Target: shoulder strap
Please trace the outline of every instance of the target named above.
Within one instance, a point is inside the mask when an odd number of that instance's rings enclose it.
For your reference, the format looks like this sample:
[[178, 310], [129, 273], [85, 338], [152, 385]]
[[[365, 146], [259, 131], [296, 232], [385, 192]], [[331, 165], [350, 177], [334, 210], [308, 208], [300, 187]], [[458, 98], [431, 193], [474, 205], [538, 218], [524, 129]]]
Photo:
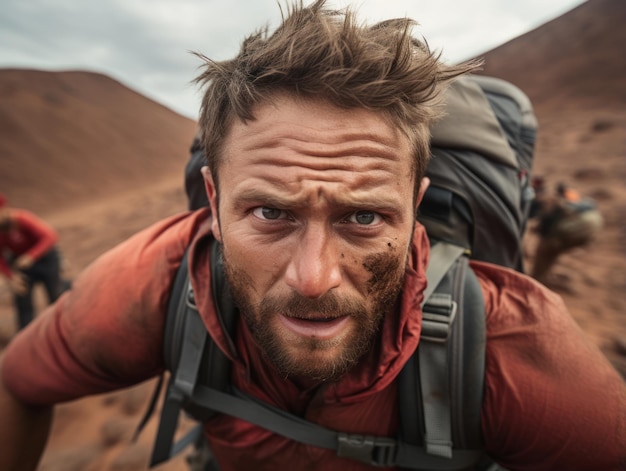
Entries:
[[[163, 351], [166, 368], [171, 372], [164, 401], [150, 466], [154, 466], [174, 456], [197, 439], [202, 430], [193, 429], [173, 446], [173, 438], [177, 428], [180, 410], [184, 409], [196, 416], [206, 419], [211, 415], [204, 409], [198, 409], [194, 402], [189, 400], [193, 395], [200, 378], [204, 384], [221, 391], [230, 388], [230, 361], [212, 340], [197, 310], [193, 291], [188, 274], [188, 255], [186, 251], [177, 273], [170, 297], [164, 335]], [[232, 339], [238, 314], [226, 288], [220, 246], [213, 240], [211, 248], [211, 280], [217, 314], [223, 328]]]
[[[171, 370], [173, 364], [178, 365], [177, 357], [172, 353], [174, 349], [173, 342], [182, 332], [189, 306], [187, 306], [188, 286], [188, 259], [187, 251], [185, 251], [174, 280], [170, 293], [165, 321], [163, 347], [163, 353], [166, 370]], [[133, 440], [135, 440], [148, 422], [156, 406], [164, 380], [164, 374], [161, 374], [154, 390], [147, 409], [142, 418], [135, 432]], [[177, 421], [177, 414], [175, 410], [174, 423], [172, 421], [173, 412], [167, 414], [168, 418], [161, 417], [160, 422], [157, 442], [167, 441], [169, 435], [173, 436]], [[165, 432], [164, 420], [174, 429], [170, 434]]]
[[455, 470], [464, 469], [474, 464], [481, 456], [481, 450], [455, 450], [451, 458], [443, 458], [426, 452], [422, 447], [386, 437], [369, 436], [339, 432], [320, 426], [237, 391], [233, 395], [198, 384], [192, 400], [209, 409], [236, 417], [257, 425], [292, 440], [318, 447], [335, 450], [338, 456], [352, 459], [375, 466], [390, 467], [396, 466], [402, 468], [421, 470]]
[[428, 287], [423, 304], [422, 332], [418, 349], [399, 376], [399, 394], [402, 438], [411, 443], [422, 443], [428, 453], [443, 457], [451, 457], [457, 448], [468, 449], [482, 449], [480, 421], [484, 375], [485, 325], [484, 304], [479, 284], [464, 255], [464, 249], [450, 244], [440, 242], [432, 247], [430, 263], [427, 271]]

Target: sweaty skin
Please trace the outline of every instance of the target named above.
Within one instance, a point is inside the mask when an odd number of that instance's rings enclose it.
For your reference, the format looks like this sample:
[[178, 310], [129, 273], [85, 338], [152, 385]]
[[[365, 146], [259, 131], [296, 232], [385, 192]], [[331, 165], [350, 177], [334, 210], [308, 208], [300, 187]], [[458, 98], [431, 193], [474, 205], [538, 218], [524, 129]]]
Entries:
[[383, 316], [391, 310], [403, 281], [413, 227], [415, 209], [428, 183], [423, 184], [415, 205], [406, 203], [413, 200], [414, 179], [411, 162], [412, 155], [408, 139], [381, 114], [361, 109], [346, 110], [320, 100], [302, 100], [281, 94], [273, 102], [256, 106], [254, 120], [234, 122], [227, 137], [218, 174], [220, 187], [229, 189], [217, 195], [213, 180], [207, 169], [203, 171], [213, 214], [218, 214], [213, 223], [213, 232], [223, 245], [226, 272], [236, 299], [255, 339], [280, 371], [297, 379], [329, 380], [343, 374], [367, 350]]

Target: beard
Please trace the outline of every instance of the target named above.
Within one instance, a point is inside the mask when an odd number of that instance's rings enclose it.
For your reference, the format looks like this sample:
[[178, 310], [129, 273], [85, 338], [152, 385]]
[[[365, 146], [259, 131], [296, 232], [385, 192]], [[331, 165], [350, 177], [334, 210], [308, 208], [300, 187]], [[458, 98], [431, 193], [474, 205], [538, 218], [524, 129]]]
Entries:
[[[267, 359], [283, 377], [293, 377], [316, 381], [333, 381], [338, 379], [357, 363], [371, 348], [385, 316], [393, 307], [403, 285], [405, 273], [401, 259], [379, 254], [368, 257], [363, 265], [371, 274], [367, 287], [367, 297], [362, 299], [339, 297], [332, 290], [319, 298], [311, 299], [292, 291], [284, 296], [268, 295], [256, 302], [252, 300], [253, 286], [252, 277], [245, 271], [230, 264], [224, 252], [224, 265], [226, 277], [234, 302], [238, 306], [253, 337]], [[347, 334], [327, 339], [299, 336], [294, 339], [293, 335], [287, 337], [276, 322], [278, 315], [298, 319], [335, 319], [349, 317], [352, 324]]]

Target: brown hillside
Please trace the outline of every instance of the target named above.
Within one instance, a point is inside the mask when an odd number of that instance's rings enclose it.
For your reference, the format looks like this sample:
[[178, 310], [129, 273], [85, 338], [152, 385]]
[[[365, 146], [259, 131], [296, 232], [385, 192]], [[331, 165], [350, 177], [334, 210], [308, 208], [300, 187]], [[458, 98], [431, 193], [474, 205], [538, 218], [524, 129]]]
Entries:
[[[53, 73], [0, 69], [0, 191], [6, 192], [15, 204], [38, 211], [58, 229], [71, 277], [106, 249], [150, 223], [185, 207], [181, 175], [196, 124], [101, 75], [83, 72]], [[626, 3], [621, 0], [591, 0], [572, 11], [485, 54], [484, 73], [508, 79], [528, 93], [534, 103], [540, 124], [535, 167], [552, 184], [563, 179], [596, 199], [605, 218], [605, 228], [594, 246], [575, 251], [561, 258], [547, 283], [562, 296], [576, 320], [621, 372], [626, 375], [626, 105], [626, 57], [621, 50], [626, 41]], [[145, 469], [155, 431], [154, 417], [135, 445], [129, 440], [147, 402], [151, 383], [115, 393], [88, 398], [58, 407], [50, 442], [39, 471], [113, 471]], [[14, 321], [8, 293], [0, 282], [0, 348], [14, 335]], [[157, 469], [175, 471], [187, 470], [182, 456]], [[531, 266], [535, 238], [531, 231], [525, 240], [527, 266]]]
[[180, 175], [194, 131], [195, 123], [131, 90], [107, 76], [86, 72], [47, 72], [31, 70], [0, 70], [0, 188], [16, 205], [40, 212], [47, 212], [105, 198], [139, 187], [150, 186], [171, 175]]
[[527, 93], [540, 112], [544, 110], [557, 113], [560, 107], [572, 104], [583, 104], [610, 108], [623, 109], [626, 104], [626, 61], [623, 50], [626, 39], [626, 2], [619, 0], [589, 0], [566, 14], [543, 25], [484, 54], [485, 61], [484, 74], [497, 76], [515, 83]]

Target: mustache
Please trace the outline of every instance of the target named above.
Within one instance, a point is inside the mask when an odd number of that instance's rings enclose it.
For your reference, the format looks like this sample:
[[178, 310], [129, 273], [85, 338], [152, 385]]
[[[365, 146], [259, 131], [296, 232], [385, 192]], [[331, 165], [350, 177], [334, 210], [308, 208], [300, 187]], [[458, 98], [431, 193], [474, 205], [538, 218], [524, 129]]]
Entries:
[[335, 293], [331, 292], [327, 293], [322, 297], [313, 299], [302, 296], [296, 292], [292, 292], [286, 297], [268, 296], [261, 301], [259, 308], [262, 314], [268, 314], [278, 312], [285, 316], [301, 319], [330, 319], [349, 316], [354, 317], [361, 317], [366, 311], [366, 307], [362, 302], [346, 298], [339, 298]]

